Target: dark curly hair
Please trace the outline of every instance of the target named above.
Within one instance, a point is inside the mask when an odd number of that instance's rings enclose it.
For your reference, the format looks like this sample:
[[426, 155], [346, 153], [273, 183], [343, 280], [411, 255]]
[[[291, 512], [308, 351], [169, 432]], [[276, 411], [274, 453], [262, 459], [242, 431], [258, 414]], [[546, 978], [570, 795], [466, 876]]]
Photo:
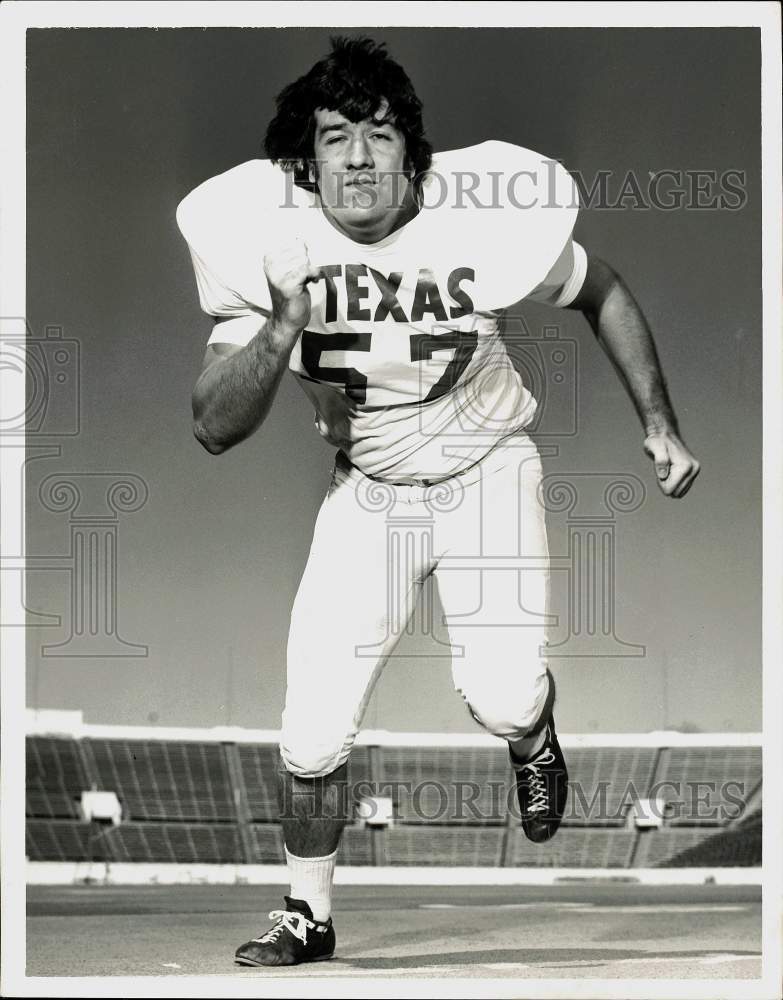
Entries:
[[285, 170], [294, 172], [295, 184], [311, 189], [308, 173], [308, 163], [313, 157], [315, 129], [315, 111], [319, 108], [340, 112], [354, 124], [372, 116], [384, 99], [388, 102], [389, 113], [405, 138], [407, 165], [415, 177], [421, 177], [431, 166], [432, 147], [425, 135], [421, 114], [422, 106], [407, 75], [400, 65], [390, 58], [383, 43], [376, 43], [365, 36], [353, 38], [339, 36], [330, 38], [332, 49], [330, 55], [318, 62], [303, 76], [283, 89], [276, 99], [277, 113], [268, 126], [264, 143], [267, 156]]

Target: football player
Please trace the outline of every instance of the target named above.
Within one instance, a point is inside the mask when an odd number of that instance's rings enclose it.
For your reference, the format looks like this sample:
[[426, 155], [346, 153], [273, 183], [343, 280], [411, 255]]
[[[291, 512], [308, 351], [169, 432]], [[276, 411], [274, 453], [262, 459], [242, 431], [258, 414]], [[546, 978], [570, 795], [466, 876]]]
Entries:
[[[455, 686], [482, 727], [508, 741], [525, 835], [539, 843], [556, 833], [566, 802], [567, 770], [553, 724], [554, 682], [545, 657], [549, 578], [545, 519], [539, 496], [542, 462], [527, 432], [538, 402], [508, 350], [507, 308], [524, 298], [582, 312], [621, 377], [639, 416], [658, 484], [667, 497], [684, 497], [700, 469], [680, 435], [648, 324], [615, 269], [588, 254], [571, 236], [579, 204], [572, 179], [558, 163], [508, 143], [488, 142], [435, 155], [424, 133], [420, 103], [406, 74], [381, 46], [365, 38], [333, 39], [331, 54], [281, 92], [266, 138], [267, 160], [249, 161], [201, 184], [178, 207], [178, 222], [191, 251], [202, 308], [216, 319], [193, 395], [194, 435], [215, 456], [252, 435], [265, 421], [286, 368], [293, 373], [314, 408], [316, 429], [337, 451], [331, 482], [317, 518], [308, 562], [292, 609], [287, 656], [287, 691], [281, 731], [281, 818], [291, 886], [284, 910], [274, 911], [272, 928], [237, 949], [235, 960], [244, 965], [288, 965], [331, 958], [336, 944], [330, 913], [335, 857], [346, 816], [345, 769], [370, 693], [412, 614], [427, 576], [435, 575], [444, 611], [457, 636], [452, 667]], [[530, 561], [512, 601], [485, 574], [451, 569], [447, 558], [454, 553], [486, 559], [522, 556]], [[433, 530], [420, 533], [423, 514]], [[470, 619], [479, 603], [482, 623]]]

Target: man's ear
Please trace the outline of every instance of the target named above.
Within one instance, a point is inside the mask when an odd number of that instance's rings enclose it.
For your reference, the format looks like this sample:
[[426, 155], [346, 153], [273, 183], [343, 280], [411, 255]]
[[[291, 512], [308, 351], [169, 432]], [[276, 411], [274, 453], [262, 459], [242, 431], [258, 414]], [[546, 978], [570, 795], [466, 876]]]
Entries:
[[301, 158], [295, 161], [295, 183], [306, 189], [316, 189], [318, 176], [315, 161], [303, 158]]

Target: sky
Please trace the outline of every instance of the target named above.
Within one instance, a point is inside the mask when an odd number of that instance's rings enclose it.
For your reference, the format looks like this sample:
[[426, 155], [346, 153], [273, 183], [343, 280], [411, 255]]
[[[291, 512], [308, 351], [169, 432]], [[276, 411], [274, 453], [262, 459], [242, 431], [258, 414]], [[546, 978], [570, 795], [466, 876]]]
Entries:
[[[48, 29], [28, 31], [28, 323], [48, 380], [28, 443], [26, 540], [37, 567], [28, 573], [28, 706], [84, 710], [86, 722], [277, 728], [283, 701], [288, 619], [334, 456], [312, 427], [312, 409], [291, 375], [285, 377], [269, 419], [254, 437], [219, 457], [208, 455], [191, 436], [190, 397], [212, 324], [199, 309], [190, 261], [173, 216], [180, 198], [204, 179], [261, 154], [261, 141], [277, 92], [328, 51], [329, 29]], [[408, 71], [424, 106], [424, 122], [436, 151], [464, 147], [492, 138], [518, 143], [559, 160], [590, 183], [605, 172], [609, 204], [581, 210], [574, 236], [620, 272], [651, 323], [684, 438], [703, 466], [687, 499], [673, 502], [658, 492], [633, 407], [582, 315], [526, 304], [521, 312], [534, 339], [553, 326], [568, 352], [574, 404], [550, 407], [536, 435], [548, 474], [638, 479], [646, 493], [637, 510], [615, 516], [615, 636], [645, 655], [555, 657], [559, 729], [565, 732], [636, 732], [664, 728], [749, 731], [761, 728], [761, 351], [759, 40], [755, 29], [369, 29]], [[364, 719], [368, 727], [403, 731], [474, 731], [476, 727], [450, 684], [449, 662], [425, 635], [406, 636], [386, 669]], [[75, 554], [82, 538], [116, 546], [116, 633], [70, 644]], [[648, 179], [664, 169], [689, 186], [705, 173], [742, 191], [727, 207], [659, 208], [644, 195]], [[568, 514], [551, 512], [548, 522], [552, 555], [568, 555]], [[553, 607], [565, 607], [568, 573], [554, 573]], [[629, 173], [641, 183], [642, 195], [617, 203]], [[57, 478], [80, 485], [81, 503], [73, 510]]]

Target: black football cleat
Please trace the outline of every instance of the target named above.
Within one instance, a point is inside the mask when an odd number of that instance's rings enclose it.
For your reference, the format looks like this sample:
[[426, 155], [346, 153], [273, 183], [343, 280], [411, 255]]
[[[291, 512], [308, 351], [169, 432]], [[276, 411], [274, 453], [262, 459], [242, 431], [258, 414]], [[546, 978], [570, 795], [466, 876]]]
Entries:
[[325, 923], [315, 922], [310, 906], [305, 902], [284, 896], [288, 909], [272, 911], [268, 916], [277, 923], [261, 936], [240, 946], [235, 953], [235, 964], [249, 966], [282, 966], [327, 960], [333, 956], [335, 948], [335, 935], [331, 918]]
[[521, 762], [511, 751], [511, 758], [514, 769], [523, 830], [527, 838], [536, 843], [542, 843], [552, 838], [560, 826], [567, 802], [568, 774], [566, 764], [555, 732], [554, 719], [550, 717], [546, 730], [545, 743], [531, 759]]

